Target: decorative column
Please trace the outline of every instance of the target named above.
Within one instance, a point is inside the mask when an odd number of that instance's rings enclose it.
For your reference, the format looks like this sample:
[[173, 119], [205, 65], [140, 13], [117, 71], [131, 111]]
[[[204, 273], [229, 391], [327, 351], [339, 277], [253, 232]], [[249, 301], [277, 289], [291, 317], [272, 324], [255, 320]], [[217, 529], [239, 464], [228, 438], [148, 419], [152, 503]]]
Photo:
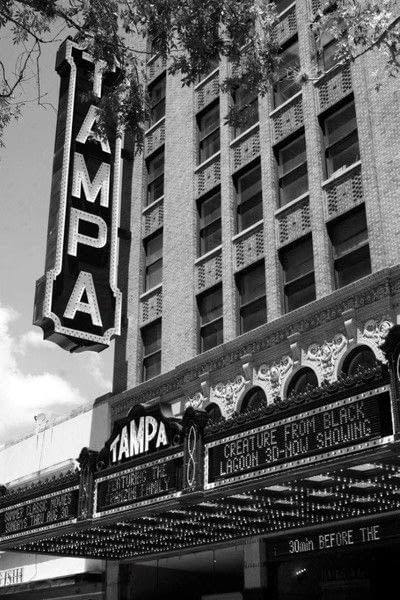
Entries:
[[390, 376], [391, 396], [391, 404], [393, 424], [393, 432], [396, 440], [400, 438], [400, 363], [400, 325], [394, 325], [389, 331], [381, 348], [388, 362]]
[[265, 542], [262, 540], [257, 540], [244, 545], [244, 587], [243, 596], [244, 600], [260, 600], [266, 597], [267, 586], [268, 582], [267, 573], [267, 563]]
[[[120, 566], [118, 561], [106, 561], [106, 579], [105, 600], [122, 600], [124, 597], [123, 590], [121, 594], [119, 592], [120, 570]], [[125, 598], [131, 597], [129, 593]], [[122, 575], [126, 574], [123, 571]]]
[[78, 520], [84, 520], [91, 519], [93, 514], [93, 499], [94, 477], [96, 462], [98, 456], [98, 452], [92, 451], [87, 448], [83, 448], [79, 456], [78, 461], [80, 465], [80, 480], [78, 506]]
[[182, 490], [186, 500], [190, 494], [190, 498], [196, 498], [203, 493], [204, 479], [204, 443], [203, 438], [204, 428], [208, 420], [208, 416], [206, 412], [201, 410], [196, 410], [190, 407], [185, 412], [183, 418], [184, 448], [182, 483]]

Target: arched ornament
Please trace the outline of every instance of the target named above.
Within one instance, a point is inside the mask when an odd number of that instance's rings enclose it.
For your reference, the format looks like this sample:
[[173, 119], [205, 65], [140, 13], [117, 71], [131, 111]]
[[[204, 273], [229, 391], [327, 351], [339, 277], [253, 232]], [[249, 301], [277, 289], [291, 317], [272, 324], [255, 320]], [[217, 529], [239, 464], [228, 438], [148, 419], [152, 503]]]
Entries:
[[233, 381], [229, 381], [225, 383], [220, 382], [213, 388], [210, 400], [216, 403], [220, 406], [222, 415], [226, 418], [231, 418], [235, 411], [236, 411], [239, 399], [242, 393], [245, 389], [246, 385], [250, 383], [244, 376], [240, 375], [235, 377]]
[[203, 392], [198, 392], [192, 397], [187, 398], [184, 404], [184, 408], [185, 410], [190, 407], [196, 410], [202, 408], [207, 399], [202, 393]]
[[279, 362], [275, 362], [271, 365], [264, 364], [260, 365], [257, 371], [256, 379], [265, 383], [267, 399], [269, 399], [273, 402], [279, 397], [283, 397], [282, 391], [286, 380], [293, 368], [293, 359], [289, 356], [283, 356]]
[[393, 325], [390, 317], [384, 316], [378, 320], [373, 318], [366, 321], [361, 334], [359, 337], [358, 342], [367, 344], [374, 352], [378, 360], [387, 363], [386, 359], [381, 349], [381, 347], [387, 336], [389, 331]]
[[338, 334], [330, 341], [325, 341], [320, 345], [315, 343], [310, 345], [306, 354], [306, 359], [303, 364], [303, 366], [310, 366], [315, 369], [320, 380], [332, 381], [336, 378], [337, 372], [337, 366], [341, 357], [346, 351], [348, 344], [347, 338], [342, 334]]

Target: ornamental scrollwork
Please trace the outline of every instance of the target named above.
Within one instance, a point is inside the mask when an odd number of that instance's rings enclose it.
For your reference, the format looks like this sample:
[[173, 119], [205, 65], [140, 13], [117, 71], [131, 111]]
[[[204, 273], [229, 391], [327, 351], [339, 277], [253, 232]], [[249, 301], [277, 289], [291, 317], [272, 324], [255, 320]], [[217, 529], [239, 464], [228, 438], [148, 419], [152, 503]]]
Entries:
[[376, 346], [380, 346], [384, 341], [387, 335], [389, 330], [393, 325], [389, 318], [385, 317], [379, 321], [374, 319], [369, 319], [365, 324], [363, 330], [363, 337], [368, 339], [373, 342]]
[[232, 416], [236, 409], [238, 398], [245, 386], [249, 381], [245, 379], [243, 375], [237, 375], [234, 380], [226, 383], [221, 382], [216, 385], [213, 391], [214, 395], [222, 409], [223, 414], [226, 418], [230, 418]]
[[383, 343], [390, 329], [393, 325], [393, 322], [389, 318], [385, 316], [379, 320], [375, 319], [369, 319], [364, 325], [364, 326], [360, 341], [365, 341], [371, 343], [375, 346], [376, 350], [376, 354], [381, 361], [385, 361], [382, 351], [381, 352], [380, 347]]
[[266, 382], [268, 388], [267, 397], [271, 397], [273, 401], [282, 396], [281, 391], [282, 384], [285, 378], [293, 367], [293, 359], [289, 356], [283, 356], [279, 363], [274, 363], [271, 365], [263, 364], [259, 366], [257, 373], [257, 378], [262, 381]]
[[336, 365], [340, 356], [345, 350], [347, 346], [347, 338], [342, 334], [337, 334], [331, 342], [325, 341], [320, 345], [315, 343], [309, 346], [307, 353], [307, 358], [311, 361], [317, 363], [317, 367], [321, 374], [323, 379], [329, 381], [333, 380]]
[[197, 409], [202, 408], [203, 405], [206, 400], [206, 397], [201, 393], [203, 392], [197, 392], [194, 396], [186, 399], [184, 406], [185, 410], [190, 407], [194, 408], [192, 409]]

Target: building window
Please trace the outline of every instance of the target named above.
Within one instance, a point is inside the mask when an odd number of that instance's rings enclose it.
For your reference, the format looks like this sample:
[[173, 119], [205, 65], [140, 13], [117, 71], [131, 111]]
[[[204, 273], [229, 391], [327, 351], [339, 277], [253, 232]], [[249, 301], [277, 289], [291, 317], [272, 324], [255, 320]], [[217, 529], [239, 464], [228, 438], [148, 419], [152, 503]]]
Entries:
[[285, 309], [287, 312], [309, 303], [314, 300], [316, 296], [315, 291], [314, 270], [312, 240], [311, 236], [302, 239], [281, 250], [280, 253], [280, 258], [283, 270], [285, 305]]
[[301, 90], [301, 86], [296, 77], [300, 67], [298, 42], [297, 40], [282, 50], [280, 56], [281, 58], [278, 70], [277, 79], [273, 87], [274, 106], [277, 107], [289, 99], [294, 95]]
[[301, 394], [305, 394], [310, 390], [314, 388], [318, 387], [318, 380], [314, 370], [308, 367], [306, 367], [299, 370], [292, 378], [288, 386], [287, 393], [287, 398]]
[[220, 344], [223, 342], [223, 329], [222, 306], [222, 285], [218, 285], [212, 289], [202, 294], [198, 297], [198, 305], [200, 321], [200, 351], [203, 352]]
[[200, 199], [198, 202], [199, 228], [199, 253], [202, 255], [210, 251], [221, 244], [221, 198], [220, 191]]
[[150, 204], [159, 198], [163, 196], [164, 192], [164, 151], [161, 151], [147, 161], [148, 178], [147, 193], [147, 205]]
[[237, 228], [238, 232], [244, 230], [263, 218], [262, 202], [261, 165], [251, 168], [237, 178], [235, 183], [237, 204]]
[[154, 236], [144, 241], [145, 253], [145, 289], [148, 290], [160, 284], [162, 280], [162, 255], [163, 235], [162, 231]]
[[264, 261], [256, 265], [237, 275], [237, 286], [239, 294], [240, 316], [240, 333], [244, 333], [253, 329], [261, 325], [266, 322], [266, 302], [265, 279], [265, 272]]
[[215, 57], [217, 58], [212, 58], [209, 62], [208, 66], [197, 76], [196, 81], [198, 83], [200, 82], [213, 72], [219, 65], [220, 60], [219, 57]]
[[222, 420], [222, 415], [221, 410], [217, 404], [216, 403], [212, 403], [207, 406], [205, 410], [207, 414], [209, 423], [217, 423]]
[[141, 330], [143, 346], [143, 366], [142, 377], [143, 381], [148, 380], [161, 373], [161, 320], [160, 320], [145, 327]]
[[364, 206], [361, 206], [337, 219], [328, 225], [328, 231], [332, 245], [336, 287], [339, 288], [363, 277], [367, 275], [371, 272], [371, 266], [368, 239], [368, 233]]
[[234, 127], [234, 137], [236, 137], [258, 122], [259, 118], [258, 105], [258, 95], [243, 86], [241, 86], [235, 90], [233, 94], [234, 108], [236, 113], [235, 118], [237, 122], [237, 126]]
[[326, 173], [329, 178], [334, 172], [343, 167], [347, 167], [360, 159], [356, 117], [354, 101], [351, 101], [334, 112], [325, 118], [323, 122], [325, 149]]
[[306, 150], [305, 137], [303, 134], [281, 148], [278, 152], [279, 195], [279, 205], [283, 206], [308, 191], [308, 180]]
[[154, 125], [158, 121], [165, 116], [165, 106], [166, 84], [166, 75], [164, 74], [155, 82], [148, 86], [148, 90], [150, 110], [150, 126]]
[[156, 37], [148, 37], [148, 41], [149, 45], [148, 50], [150, 57], [151, 58], [157, 54], [159, 53], [159, 49], [161, 41], [161, 40], [159, 36], [154, 36]]
[[292, 4], [294, 3], [294, 0], [275, 0], [275, 3], [278, 14], [282, 13], [287, 8]]
[[219, 103], [217, 103], [203, 111], [198, 118], [199, 140], [199, 162], [201, 163], [206, 160], [220, 150], [220, 133], [219, 128], [220, 124], [219, 109]]
[[363, 345], [355, 348], [354, 350], [350, 352], [343, 362], [342, 373], [348, 376], [353, 376], [376, 367], [378, 363], [377, 359], [373, 351], [368, 347]]
[[243, 400], [241, 406], [240, 412], [244, 413], [259, 409], [268, 405], [267, 399], [264, 391], [259, 387], [254, 387], [248, 391]]
[[338, 60], [336, 56], [338, 49], [338, 40], [331, 34], [327, 31], [324, 31], [321, 36], [321, 51], [320, 58], [321, 66], [322, 70], [326, 72], [337, 64]]

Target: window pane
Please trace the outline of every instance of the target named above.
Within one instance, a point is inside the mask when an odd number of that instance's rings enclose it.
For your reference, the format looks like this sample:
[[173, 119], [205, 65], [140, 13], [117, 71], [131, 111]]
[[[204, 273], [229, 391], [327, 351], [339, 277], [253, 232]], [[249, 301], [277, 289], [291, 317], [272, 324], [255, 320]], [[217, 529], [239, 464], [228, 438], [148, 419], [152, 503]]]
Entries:
[[338, 49], [338, 43], [336, 39], [334, 39], [329, 43], [324, 46], [322, 52], [322, 58], [324, 70], [326, 71], [332, 68], [339, 61], [336, 57], [337, 47]]
[[157, 82], [149, 86], [149, 91], [150, 101], [152, 105], [157, 103], [163, 98], [165, 98], [166, 83], [166, 79], [165, 75], [160, 78]]
[[262, 208], [262, 193], [260, 192], [254, 196], [244, 203], [240, 204], [238, 207], [238, 231], [241, 231], [252, 225], [262, 219], [263, 215]]
[[143, 380], [146, 381], [160, 374], [161, 370], [161, 352], [157, 352], [157, 353], [143, 359]]
[[236, 137], [245, 131], [253, 125], [258, 122], [259, 118], [258, 105], [258, 101], [256, 98], [253, 103], [241, 109], [240, 114], [240, 124], [234, 130], [234, 137]]
[[211, 60], [208, 69], [203, 71], [197, 78], [197, 82], [199, 82], [206, 78], [207, 76], [219, 66], [219, 59], [218, 57]]
[[285, 282], [288, 283], [314, 270], [313, 260], [312, 239], [308, 238], [295, 244], [281, 252], [281, 260], [284, 271]]
[[200, 226], [203, 227], [211, 223], [220, 218], [221, 214], [221, 199], [219, 191], [218, 193], [212, 196], [203, 200], [200, 205], [199, 209], [200, 217]]
[[335, 271], [337, 287], [342, 287], [371, 273], [371, 267], [369, 247], [370, 246], [366, 245], [336, 261], [335, 262]]
[[200, 142], [200, 163], [206, 160], [214, 154], [219, 151], [220, 147], [220, 139], [219, 130], [217, 130]]
[[150, 123], [152, 125], [158, 121], [163, 117], [165, 116], [165, 99], [163, 99], [154, 106], [153, 106], [151, 110]]
[[164, 151], [154, 157], [148, 161], [148, 174], [149, 182], [153, 180], [164, 172]]
[[355, 162], [360, 159], [358, 137], [357, 131], [354, 131], [353, 133], [340, 142], [336, 144], [327, 150], [327, 157], [328, 177], [337, 170], [342, 167], [350, 166]]
[[264, 262], [261, 263], [242, 274], [238, 278], [238, 288], [240, 296], [240, 305], [243, 305], [257, 298], [265, 296], [265, 271]]
[[163, 196], [164, 192], [164, 176], [163, 174], [148, 185], [147, 204], [150, 204], [159, 198]]
[[200, 118], [199, 125], [200, 135], [200, 139], [202, 139], [217, 128], [219, 128], [219, 104], [216, 104], [215, 106], [204, 113]]
[[308, 180], [307, 163], [304, 164], [279, 180], [280, 206], [284, 205], [305, 193], [308, 191]]
[[200, 253], [203, 254], [210, 251], [215, 248], [221, 244], [221, 219], [216, 220], [216, 221], [200, 230]]
[[368, 235], [365, 211], [364, 206], [361, 208], [335, 222], [333, 226], [331, 226], [329, 232], [333, 246], [335, 258], [339, 258], [367, 241]]
[[279, 68], [279, 80], [273, 85], [275, 108], [290, 98], [299, 91], [302, 89], [300, 83], [295, 80], [295, 74], [299, 67], [298, 42], [296, 42], [288, 47], [281, 55], [282, 59]]
[[311, 274], [305, 277], [301, 278], [293, 284], [289, 284], [285, 286], [286, 308], [287, 311], [291, 311], [316, 299], [314, 276], [313, 272]]
[[354, 102], [351, 103], [342, 108], [326, 119], [325, 124], [325, 130], [327, 138], [327, 145], [330, 145], [343, 138], [357, 128], [356, 115], [355, 113]]
[[200, 333], [201, 343], [201, 353], [216, 346], [223, 342], [223, 323], [222, 318], [202, 328]]
[[259, 118], [258, 111], [258, 97], [254, 92], [242, 86], [236, 90], [234, 94], [234, 101], [235, 107], [239, 112], [239, 118], [240, 122], [236, 128], [235, 126], [234, 133], [235, 137], [239, 135], [253, 125], [258, 122]]
[[241, 203], [251, 198], [261, 191], [261, 167], [259, 166], [245, 174], [238, 179], [238, 202]]
[[303, 135], [297, 139], [281, 149], [279, 153], [279, 167], [280, 175], [284, 175], [305, 162], [306, 162], [306, 153], [305, 136]]
[[295, 81], [289, 77], [279, 82], [274, 85], [274, 101], [275, 107], [277, 107], [285, 102], [301, 90], [301, 85]]
[[372, 350], [364, 346], [358, 348], [349, 355], [346, 359], [342, 369], [345, 374], [353, 376], [362, 371], [376, 367], [378, 363], [375, 355]]
[[253, 329], [261, 325], [266, 322], [266, 301], [265, 297], [263, 297], [241, 309], [240, 313], [241, 317], [241, 333], [244, 333]]
[[151, 124], [155, 123], [165, 115], [165, 98], [166, 82], [166, 78], [164, 75], [159, 81], [149, 87], [149, 98], [151, 110]]
[[201, 295], [198, 299], [198, 304], [200, 316], [201, 326], [209, 322], [222, 316], [222, 287], [218, 286], [212, 290], [205, 293]]
[[294, 377], [290, 383], [287, 390], [287, 395], [288, 399], [292, 394], [301, 394], [306, 393], [309, 389], [313, 388], [318, 387], [318, 380], [316, 375], [314, 371], [310, 368], [307, 367], [300, 370]]
[[146, 356], [160, 350], [161, 346], [161, 321], [157, 321], [157, 322], [142, 329], [143, 350], [144, 356]]
[[280, 13], [286, 9], [287, 7], [293, 3], [293, 0], [275, 0], [275, 3], [278, 13]]
[[158, 259], [162, 256], [163, 234], [161, 233], [147, 240], [145, 244], [146, 264], [148, 265], [152, 263]]
[[155, 262], [147, 267], [146, 268], [146, 280], [145, 284], [146, 290], [148, 290], [160, 284], [162, 280], [162, 266], [163, 262], [161, 258]]

